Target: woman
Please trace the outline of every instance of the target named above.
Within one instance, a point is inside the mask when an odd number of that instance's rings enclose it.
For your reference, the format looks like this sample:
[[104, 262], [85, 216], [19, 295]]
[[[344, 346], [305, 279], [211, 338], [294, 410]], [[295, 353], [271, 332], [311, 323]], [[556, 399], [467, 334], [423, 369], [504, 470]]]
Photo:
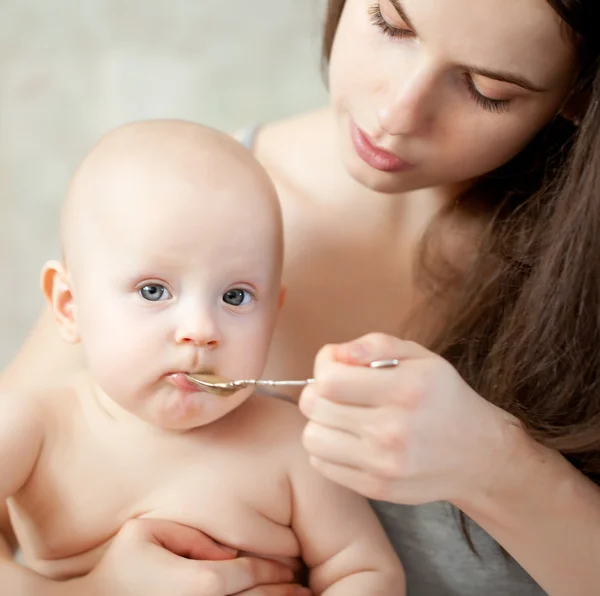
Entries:
[[[600, 587], [597, 540], [600, 535], [599, 420], [600, 271], [595, 259], [599, 251], [600, 181], [599, 47], [595, 30], [600, 21], [600, 8], [595, 0], [330, 0], [324, 43], [332, 107], [261, 128], [253, 148], [278, 185], [286, 223], [288, 301], [281, 318], [266, 376], [284, 378], [310, 375], [317, 350], [316, 383], [301, 395], [300, 406], [309, 419], [304, 444], [316, 468], [327, 476], [371, 498], [406, 568], [409, 594], [598, 594]], [[58, 376], [78, 366], [78, 355], [65, 353], [44, 319], [4, 378], [7, 386], [24, 386], [28, 371], [52, 371]], [[95, 576], [112, 585], [114, 594], [124, 593], [126, 564], [111, 554], [120, 548], [143, 569], [145, 555], [156, 573], [163, 569], [145, 534], [120, 534]], [[202, 571], [218, 588], [197, 594], [231, 594], [232, 560]], [[396, 369], [374, 370], [365, 364], [380, 358], [399, 358]], [[243, 594], [285, 594], [286, 586], [262, 586]], [[201, 544], [194, 544], [196, 558], [212, 558]], [[253, 584], [283, 581], [276, 577], [252, 578]], [[131, 582], [131, 594], [144, 591]]]

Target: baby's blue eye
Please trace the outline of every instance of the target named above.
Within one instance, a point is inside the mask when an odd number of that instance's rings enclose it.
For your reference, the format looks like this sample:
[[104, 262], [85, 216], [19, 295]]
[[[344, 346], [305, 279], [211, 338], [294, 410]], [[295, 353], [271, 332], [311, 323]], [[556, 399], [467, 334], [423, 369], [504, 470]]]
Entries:
[[172, 297], [168, 289], [162, 285], [158, 284], [149, 284], [142, 287], [139, 291], [140, 295], [147, 301], [160, 301], [167, 300]]
[[223, 301], [228, 304], [234, 306], [244, 306], [248, 304], [252, 299], [252, 295], [248, 291], [240, 289], [231, 289], [226, 292], [223, 296]]

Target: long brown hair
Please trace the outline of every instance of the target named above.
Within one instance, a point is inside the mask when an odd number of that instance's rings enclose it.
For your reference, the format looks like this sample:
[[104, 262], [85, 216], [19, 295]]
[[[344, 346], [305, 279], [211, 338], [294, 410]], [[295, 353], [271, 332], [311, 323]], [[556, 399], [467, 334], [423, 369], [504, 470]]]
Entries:
[[[600, 24], [600, 2], [596, 0], [546, 0], [561, 17], [578, 53], [580, 67], [574, 92], [586, 100], [578, 127], [558, 116], [546, 126], [532, 143], [509, 163], [486, 176], [460, 200], [459, 205], [486, 209], [487, 224], [474, 262], [467, 268], [446, 261], [440, 251], [432, 250], [444, 223], [444, 215], [432, 223], [424, 240], [420, 257], [421, 271], [434, 281], [438, 296], [452, 297], [447, 325], [432, 347], [452, 362], [464, 378], [485, 398], [518, 417], [532, 436], [546, 446], [557, 449], [594, 482], [600, 485], [600, 74], [599, 66], [600, 42], [596, 29]], [[329, 0], [323, 43], [323, 59], [327, 65], [345, 0]]]

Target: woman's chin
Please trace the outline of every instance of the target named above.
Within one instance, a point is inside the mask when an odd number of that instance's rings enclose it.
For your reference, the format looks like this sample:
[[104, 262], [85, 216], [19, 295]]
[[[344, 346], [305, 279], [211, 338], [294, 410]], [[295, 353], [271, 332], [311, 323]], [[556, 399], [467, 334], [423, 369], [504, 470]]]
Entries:
[[344, 167], [352, 179], [362, 186], [375, 192], [388, 195], [393, 194], [399, 194], [425, 187], [418, 179], [414, 171], [400, 173], [384, 172], [371, 167], [362, 161], [356, 156], [344, 156]]

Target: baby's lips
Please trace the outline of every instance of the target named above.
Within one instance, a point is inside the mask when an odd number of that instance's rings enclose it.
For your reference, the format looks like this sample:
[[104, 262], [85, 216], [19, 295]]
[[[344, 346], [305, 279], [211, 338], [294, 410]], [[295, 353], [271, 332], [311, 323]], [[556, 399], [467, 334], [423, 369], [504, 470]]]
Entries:
[[182, 372], [176, 372], [168, 375], [168, 379], [177, 387], [182, 390], [196, 393], [203, 392], [203, 390], [189, 381], [187, 378], [186, 373]]

